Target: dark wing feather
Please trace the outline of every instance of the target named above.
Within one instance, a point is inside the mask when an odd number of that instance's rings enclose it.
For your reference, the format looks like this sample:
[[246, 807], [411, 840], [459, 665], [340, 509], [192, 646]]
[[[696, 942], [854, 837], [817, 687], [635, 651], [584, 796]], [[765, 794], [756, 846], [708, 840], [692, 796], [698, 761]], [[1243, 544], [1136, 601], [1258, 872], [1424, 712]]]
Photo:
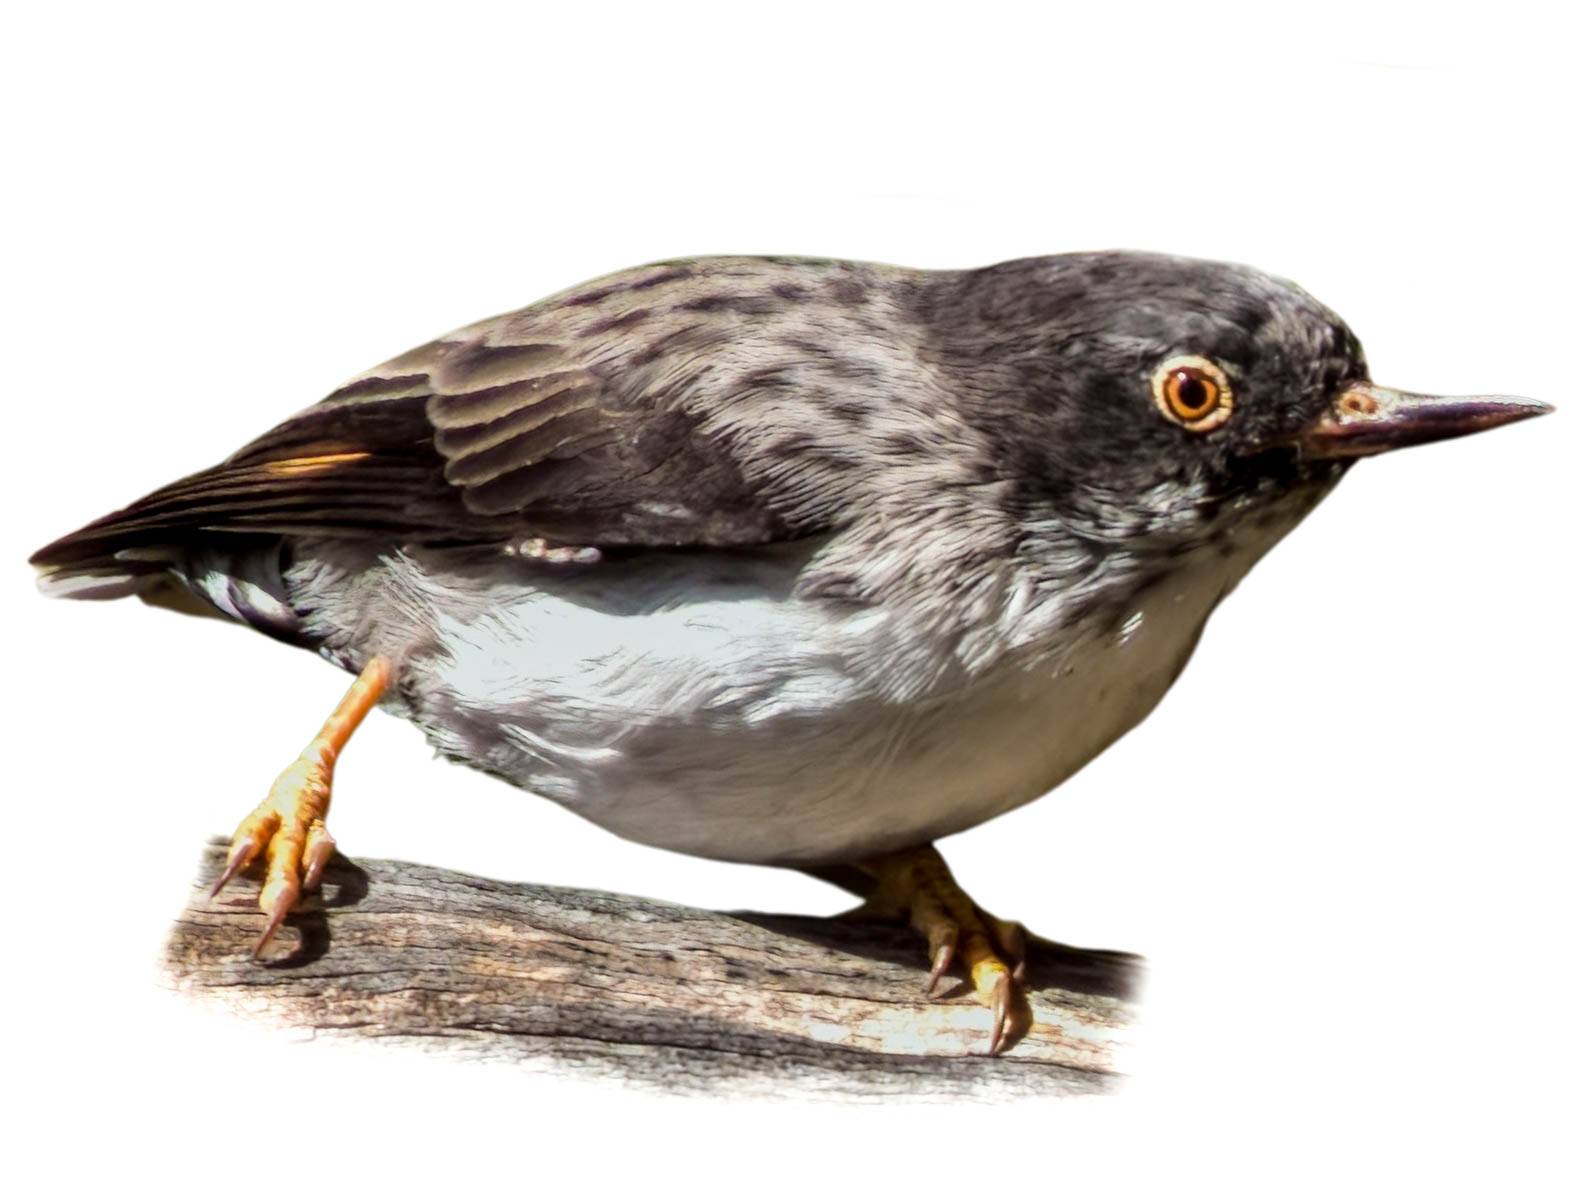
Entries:
[[344, 412], [328, 416], [319, 405], [286, 422], [224, 462], [178, 480], [40, 550], [31, 560], [40, 567], [113, 567], [119, 555], [153, 546], [213, 545], [234, 534], [347, 536], [448, 534], [457, 520], [457, 496], [442, 479], [423, 420], [421, 398], [363, 417]]
[[274, 555], [281, 537], [359, 537], [392, 544], [506, 544], [529, 537], [574, 547], [747, 547], [818, 535], [829, 538], [796, 582], [799, 595], [908, 605], [943, 622], [983, 625], [1006, 601], [1024, 529], [976, 394], [975, 361], [964, 370], [945, 363], [927, 324], [935, 289], [955, 276], [832, 261], [716, 257], [631, 270], [447, 335], [362, 375], [208, 470], [182, 479], [40, 551], [33, 559], [54, 592], [110, 598], [197, 556], [226, 571], [252, 554]]
[[[854, 424], [824, 426], [805, 398], [820, 391], [851, 391], [861, 407], [882, 378], [875, 364], [843, 356], [873, 271], [842, 263], [722, 259], [640, 268], [447, 335], [366, 373], [251, 443], [219, 465], [177, 481], [41, 550], [32, 560], [43, 567], [103, 565], [151, 546], [223, 540], [226, 533], [375, 537], [407, 542], [491, 542], [532, 535], [567, 544], [605, 546], [749, 545], [787, 539], [837, 528], [854, 464], [833, 447]], [[860, 326], [874, 339], [892, 328]]]

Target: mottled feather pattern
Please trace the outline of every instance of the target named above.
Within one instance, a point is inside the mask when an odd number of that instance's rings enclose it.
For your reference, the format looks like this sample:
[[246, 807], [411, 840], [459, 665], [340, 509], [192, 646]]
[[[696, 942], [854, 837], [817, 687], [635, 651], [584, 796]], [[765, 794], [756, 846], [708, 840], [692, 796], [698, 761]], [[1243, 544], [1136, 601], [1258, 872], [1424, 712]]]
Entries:
[[[798, 576], [797, 596], [893, 607], [907, 630], [939, 633], [971, 669], [1013, 640], [1036, 638], [1102, 588], [1144, 580], [1177, 550], [1193, 547], [1220, 498], [1195, 458], [1155, 476], [1140, 473], [1179, 431], [1154, 418], [1137, 426], [1138, 395], [1175, 308], [1221, 349], [1232, 371], [1259, 366], [1261, 343], [1314, 323], [1316, 334], [1342, 334], [1304, 299], [1255, 273], [1195, 262], [1108, 254], [1030, 259], [961, 274], [812, 259], [727, 257], [665, 262], [620, 272], [449, 334], [364, 373], [209, 470], [181, 480], [39, 552], [58, 581], [75, 572], [115, 572], [128, 547], [187, 542], [196, 552], [230, 533], [281, 533], [289, 542], [338, 537], [393, 544], [532, 547], [530, 555], [592, 557], [627, 548], [749, 548], [818, 536], [824, 543]], [[1082, 354], [1097, 365], [1072, 378], [1065, 362]], [[1139, 546], [1120, 555], [1104, 544], [1127, 535]]]
[[[919, 587], [919, 604], [960, 619], [983, 621], [1007, 595], [1011, 576], [986, 561], [1013, 558], [1020, 534], [996, 495], [991, 444], [963, 415], [924, 360], [923, 327], [910, 308], [923, 273], [843, 262], [730, 258], [652, 265], [586, 285], [518, 312], [478, 323], [364, 373], [324, 402], [329, 408], [402, 394], [424, 401], [447, 478], [479, 517], [517, 517], [522, 531], [574, 546], [751, 546], [816, 534], [837, 534], [807, 569], [798, 593], [806, 596], [874, 601], [881, 591]], [[902, 532], [915, 544], [903, 551], [889, 545]]]
[[535, 530], [577, 545], [752, 544], [828, 530], [898, 496], [889, 467], [878, 472], [869, 457], [947, 451], [938, 468], [973, 446], [960, 423], [941, 436], [911, 423], [929, 404], [944, 405], [920, 369], [917, 324], [896, 299], [908, 270], [845, 263], [731, 258], [655, 265], [606, 278], [505, 316], [480, 323], [372, 370], [324, 403], [360, 398], [371, 382], [399, 381], [422, 368], [427, 378], [427, 413], [448, 479], [462, 488], [466, 506], [483, 515], [519, 514]]
[[[442, 753], [553, 797], [621, 834], [692, 853], [759, 862], [835, 862], [931, 840], [1004, 811], [1056, 785], [1150, 711], [1192, 651], [1206, 617], [1247, 568], [1322, 497], [1347, 463], [1313, 466], [1279, 443], [1330, 405], [1339, 380], [1364, 373], [1357, 345], [1329, 312], [1295, 289], [1239, 267], [1133, 254], [1099, 253], [1018, 261], [970, 272], [933, 272], [825, 260], [726, 258], [673, 261], [625, 271], [443, 336], [359, 376], [234, 454], [40, 551], [46, 587], [72, 596], [181, 593], [356, 670], [378, 656], [397, 674], [387, 705], [414, 719]], [[1217, 439], [1187, 434], [1154, 407], [1150, 372], [1172, 354], [1204, 350], [1239, 381], [1241, 412]]]

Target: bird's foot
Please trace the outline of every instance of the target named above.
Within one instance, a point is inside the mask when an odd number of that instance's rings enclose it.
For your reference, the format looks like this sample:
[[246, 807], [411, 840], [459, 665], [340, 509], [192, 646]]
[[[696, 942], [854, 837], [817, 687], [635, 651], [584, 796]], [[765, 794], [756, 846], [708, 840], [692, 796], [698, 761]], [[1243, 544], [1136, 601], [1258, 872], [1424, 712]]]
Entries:
[[931, 965], [925, 992], [932, 998], [941, 993], [941, 979], [955, 964], [966, 973], [978, 999], [993, 1012], [988, 1053], [995, 1056], [1008, 1038], [1028, 1028], [1029, 1012], [1024, 996], [1026, 932], [1019, 923], [1000, 919], [980, 908], [957, 884], [940, 853], [931, 845], [859, 863], [859, 867], [878, 881], [875, 890], [854, 915], [906, 917], [927, 942]]
[[335, 842], [324, 822], [329, 807], [333, 759], [316, 742], [282, 772], [263, 801], [244, 819], [235, 832], [225, 867], [209, 894], [216, 895], [239, 872], [263, 855], [265, 872], [257, 903], [267, 919], [261, 936], [252, 953], [258, 957], [289, 913], [299, 905], [304, 894], [317, 888], [325, 867], [335, 850]]
[[224, 869], [209, 893], [213, 898], [236, 874], [262, 856], [266, 874], [257, 900], [267, 922], [252, 955], [257, 959], [287, 916], [299, 905], [305, 893], [315, 891], [337, 844], [326, 827], [334, 764], [340, 751], [369, 710], [380, 701], [390, 682], [391, 666], [379, 656], [369, 662], [313, 741], [277, 778], [266, 798], [238, 825]]

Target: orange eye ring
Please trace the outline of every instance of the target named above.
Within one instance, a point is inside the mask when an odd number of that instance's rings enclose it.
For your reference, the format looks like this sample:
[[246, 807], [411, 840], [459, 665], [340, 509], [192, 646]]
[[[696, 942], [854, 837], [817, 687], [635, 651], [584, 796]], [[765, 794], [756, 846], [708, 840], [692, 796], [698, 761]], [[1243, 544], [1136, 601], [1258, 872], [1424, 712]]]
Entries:
[[1209, 432], [1226, 423], [1233, 411], [1233, 395], [1230, 382], [1224, 370], [1209, 359], [1193, 355], [1179, 355], [1167, 359], [1158, 366], [1152, 377], [1152, 388], [1157, 406], [1164, 417], [1183, 428], [1198, 433]]

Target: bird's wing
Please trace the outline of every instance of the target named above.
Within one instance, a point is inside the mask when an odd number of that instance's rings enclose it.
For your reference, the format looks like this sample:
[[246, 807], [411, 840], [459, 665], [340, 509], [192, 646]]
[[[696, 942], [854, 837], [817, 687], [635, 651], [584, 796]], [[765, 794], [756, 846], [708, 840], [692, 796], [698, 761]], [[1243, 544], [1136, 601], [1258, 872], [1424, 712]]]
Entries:
[[379, 537], [408, 542], [489, 542], [534, 535], [556, 543], [598, 546], [729, 546], [767, 543], [839, 529], [862, 480], [862, 451], [844, 450], [860, 421], [910, 379], [910, 352], [872, 267], [833, 262], [722, 259], [649, 266], [580, 287], [524, 310], [466, 327], [368, 371], [213, 467], [184, 478], [40, 551], [33, 560], [43, 566], [71, 565], [216, 532]]

